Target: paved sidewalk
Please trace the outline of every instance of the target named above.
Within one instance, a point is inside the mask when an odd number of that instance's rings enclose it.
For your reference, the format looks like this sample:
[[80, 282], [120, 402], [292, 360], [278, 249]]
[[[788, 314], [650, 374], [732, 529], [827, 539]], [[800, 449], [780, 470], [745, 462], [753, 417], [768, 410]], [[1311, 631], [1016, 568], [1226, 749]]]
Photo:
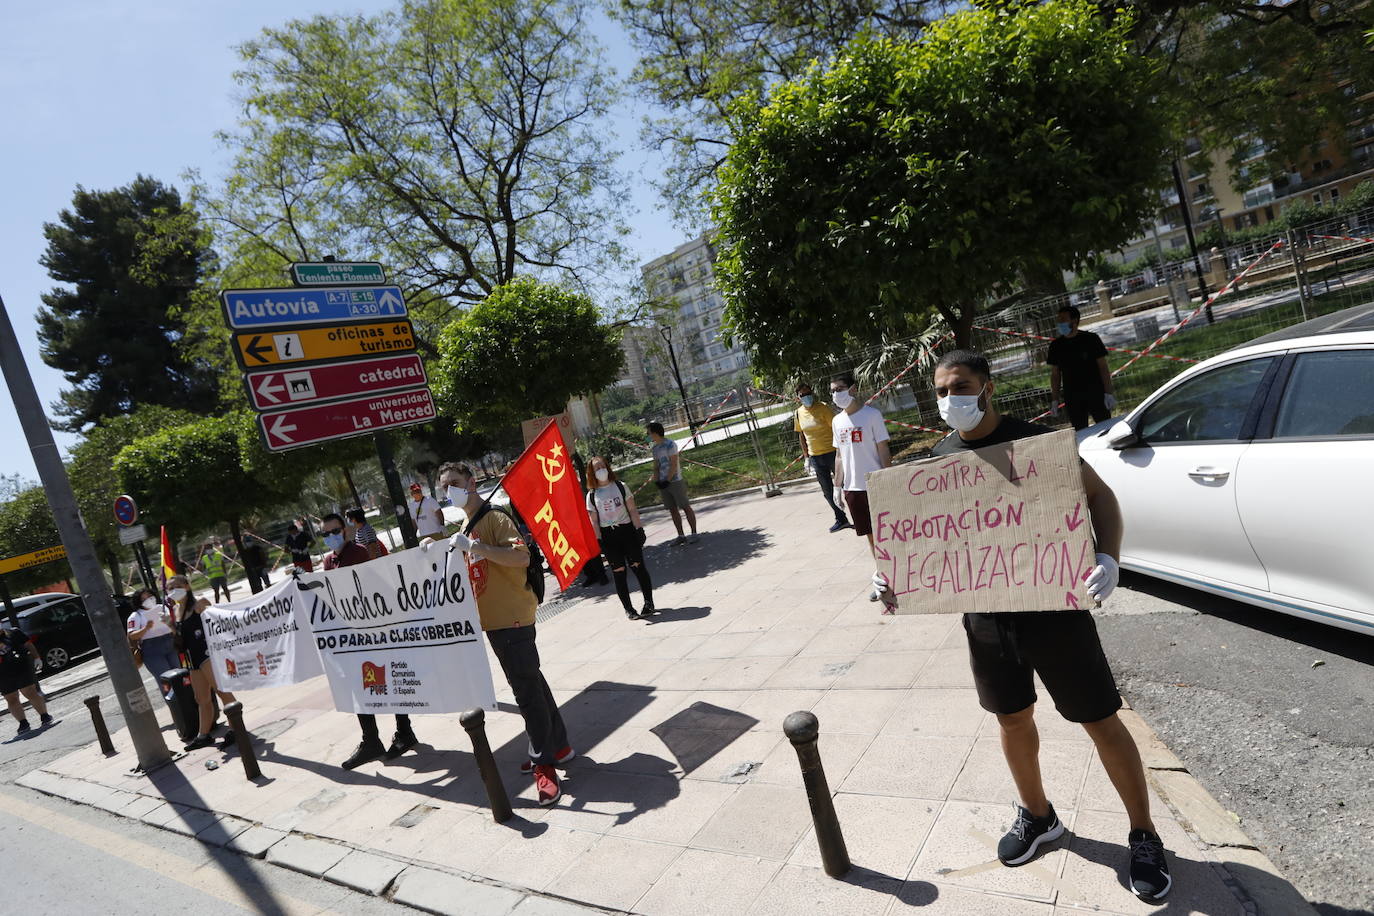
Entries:
[[[555, 808], [537, 807], [530, 779], [515, 772], [525, 750], [521, 721], [496, 667], [500, 711], [488, 715], [488, 734], [517, 813], [506, 825], [492, 823], [466, 735], [454, 715], [418, 718], [421, 752], [347, 772], [337, 766], [359, 740], [355, 717], [334, 712], [323, 678], [289, 689], [243, 693], [249, 727], [256, 733], [264, 778], [248, 783], [233, 756], [209, 749], [190, 754], [146, 778], [127, 773], [133, 761], [126, 738], [115, 758], [88, 747], [22, 778], [22, 784], [185, 831], [440, 912], [572, 912], [565, 902], [658, 916], [755, 913], [822, 914], [1151, 912], [1130, 894], [1125, 877], [1126, 817], [1085, 733], [1041, 704], [1042, 763], [1049, 794], [1070, 831], [1031, 865], [1011, 870], [994, 863], [996, 840], [1008, 826], [1015, 794], [1000, 752], [995, 720], [977, 706], [957, 616], [880, 617], [865, 595], [871, 568], [864, 539], [825, 531], [831, 515], [812, 485], [804, 483], [768, 500], [755, 491], [699, 504], [699, 544], [668, 547], [673, 531], [664, 514], [650, 515], [650, 564], [661, 614], [651, 622], [627, 621], [610, 589], [597, 590], [539, 626], [541, 654], [577, 750]], [[1140, 738], [1155, 787], [1164, 785], [1185, 815], [1153, 795], [1157, 824], [1170, 851], [1175, 886], [1165, 908], [1173, 914], [1313, 912], [1237, 828], [1219, 835], [1208, 818], [1210, 799], [1140, 721], [1127, 715]], [[855, 870], [839, 882], [822, 873], [795, 753], [780, 729], [785, 715], [811, 708], [820, 720], [820, 750]]]

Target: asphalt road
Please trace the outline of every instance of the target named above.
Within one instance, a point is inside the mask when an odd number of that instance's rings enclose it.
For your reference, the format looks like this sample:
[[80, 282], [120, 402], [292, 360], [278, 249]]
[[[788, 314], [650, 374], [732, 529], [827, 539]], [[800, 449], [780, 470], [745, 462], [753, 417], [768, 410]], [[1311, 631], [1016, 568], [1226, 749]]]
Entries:
[[1123, 694], [1212, 795], [1239, 818], [1241, 827], [1322, 914], [1374, 913], [1374, 663], [1374, 638], [1266, 611], [1127, 572], [1118, 611], [1099, 619], [1099, 630]]

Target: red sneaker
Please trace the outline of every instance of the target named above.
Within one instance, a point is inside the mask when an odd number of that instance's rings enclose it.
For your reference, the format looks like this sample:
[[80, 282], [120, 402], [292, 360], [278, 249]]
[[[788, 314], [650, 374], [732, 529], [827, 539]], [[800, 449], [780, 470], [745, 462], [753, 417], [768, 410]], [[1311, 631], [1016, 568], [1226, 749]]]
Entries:
[[[576, 756], [575, 751], [570, 746], [566, 746], [558, 751], [555, 756], [555, 765], [562, 766], [572, 759]], [[533, 761], [527, 759], [521, 763], [519, 768], [522, 775], [532, 775], [535, 766]]]
[[556, 770], [551, 765], [539, 765], [534, 767], [533, 773], [538, 797], [538, 802], [542, 807], [554, 804], [561, 795], [561, 788]]

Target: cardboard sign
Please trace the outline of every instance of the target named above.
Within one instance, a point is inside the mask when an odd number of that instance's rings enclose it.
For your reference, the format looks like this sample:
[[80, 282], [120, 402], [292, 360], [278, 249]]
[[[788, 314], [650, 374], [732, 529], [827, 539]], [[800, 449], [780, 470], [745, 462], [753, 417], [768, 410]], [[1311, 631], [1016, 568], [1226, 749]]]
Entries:
[[886, 573], [899, 602], [899, 613], [1012, 612], [1087, 608], [1094, 605], [1082, 582], [1095, 564], [1095, 552], [1073, 430], [1064, 430], [873, 472], [867, 478], [879, 570]]
[[293, 580], [288, 578], [249, 598], [208, 608], [202, 611], [209, 653], [217, 684], [227, 692], [281, 686], [298, 683], [323, 673], [319, 654], [309, 631], [298, 614], [302, 598]]
[[568, 449], [575, 449], [576, 443], [576, 437], [572, 424], [572, 420], [569, 411], [565, 409], [562, 413], [523, 421], [521, 427], [524, 444], [527, 449], [543, 431], [550, 421], [556, 421]]
[[476, 707], [495, 708], [495, 695], [478, 614], [463, 554], [437, 545], [426, 552], [415, 548], [345, 568], [297, 576], [304, 615], [322, 659], [337, 710], [358, 713], [457, 713]]

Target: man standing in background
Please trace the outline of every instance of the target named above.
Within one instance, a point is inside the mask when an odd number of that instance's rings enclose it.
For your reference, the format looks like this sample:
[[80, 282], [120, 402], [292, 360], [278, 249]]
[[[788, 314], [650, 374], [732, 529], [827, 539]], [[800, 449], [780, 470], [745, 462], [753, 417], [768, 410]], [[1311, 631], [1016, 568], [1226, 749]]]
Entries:
[[1050, 343], [1046, 359], [1051, 368], [1052, 416], [1058, 416], [1061, 397], [1074, 429], [1087, 429], [1090, 415], [1093, 423], [1108, 420], [1116, 404], [1113, 382], [1106, 358], [1107, 351], [1100, 337], [1093, 333], [1079, 330], [1080, 313], [1076, 307], [1066, 306], [1057, 313], [1057, 337]]
[[[873, 536], [866, 477], [870, 472], [891, 466], [891, 457], [888, 444], [889, 436], [882, 413], [860, 400], [855, 377], [850, 371], [832, 377], [830, 388], [833, 402], [840, 411], [832, 420], [832, 444], [837, 453], [835, 475], [840, 483], [856, 535], [866, 536], [877, 564], [877, 554]], [[884, 614], [896, 613], [897, 601], [885, 575], [876, 568], [871, 580], [870, 601], [882, 601]]]
[[834, 522], [828, 530], [833, 533], [852, 526], [836, 502], [834, 496], [834, 478], [836, 462], [836, 451], [833, 441], [832, 421], [836, 413], [830, 406], [817, 400], [809, 383], [802, 382], [797, 385], [796, 393], [801, 403], [794, 416], [794, 429], [799, 435], [801, 449], [820, 486], [821, 493], [834, 515]]

